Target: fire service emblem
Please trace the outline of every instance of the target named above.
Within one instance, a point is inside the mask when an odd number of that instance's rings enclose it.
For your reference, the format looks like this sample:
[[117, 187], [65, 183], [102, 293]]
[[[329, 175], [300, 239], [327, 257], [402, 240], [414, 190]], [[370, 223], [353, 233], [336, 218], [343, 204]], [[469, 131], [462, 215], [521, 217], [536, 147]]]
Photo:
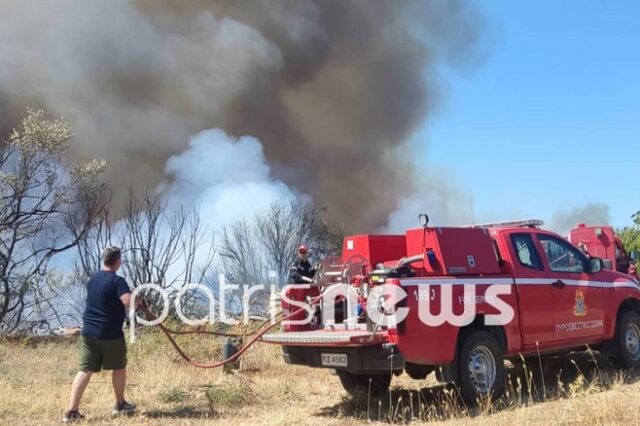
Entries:
[[587, 309], [583, 293], [580, 289], [576, 291], [575, 300], [574, 315], [577, 316], [585, 316], [587, 313]]

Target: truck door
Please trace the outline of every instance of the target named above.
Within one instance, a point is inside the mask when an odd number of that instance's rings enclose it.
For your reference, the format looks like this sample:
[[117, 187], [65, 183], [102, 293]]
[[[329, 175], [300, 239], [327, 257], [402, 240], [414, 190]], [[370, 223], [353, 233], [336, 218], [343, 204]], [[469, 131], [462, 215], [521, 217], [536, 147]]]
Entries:
[[575, 343], [584, 343], [601, 340], [604, 334], [604, 288], [589, 275], [590, 261], [585, 255], [567, 241], [552, 235], [540, 233], [538, 238], [546, 257], [553, 304], [554, 332], [554, 345], [563, 345], [570, 346]]
[[538, 349], [553, 345], [554, 334], [553, 315], [553, 308], [550, 302], [552, 289], [548, 284], [548, 278], [540, 252], [531, 234], [532, 233], [511, 233], [510, 238], [514, 272], [518, 299], [520, 324], [523, 349]]

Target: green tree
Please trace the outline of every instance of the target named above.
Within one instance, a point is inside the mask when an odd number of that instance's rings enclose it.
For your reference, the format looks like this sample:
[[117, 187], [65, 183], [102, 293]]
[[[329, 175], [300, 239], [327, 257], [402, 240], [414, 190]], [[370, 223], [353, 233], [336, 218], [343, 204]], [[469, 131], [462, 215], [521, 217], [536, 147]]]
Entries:
[[52, 276], [49, 265], [52, 258], [76, 246], [93, 224], [96, 216], [106, 199], [106, 186], [98, 179], [104, 167], [104, 162], [95, 161], [85, 164], [71, 164], [64, 159], [72, 136], [70, 126], [62, 120], [50, 120], [45, 118], [43, 111], [27, 109], [20, 124], [11, 134], [8, 140], [0, 140], [0, 334], [20, 328], [29, 328], [38, 325], [47, 316], [57, 316], [53, 301], [56, 297], [56, 287], [61, 281]]
[[632, 222], [633, 220], [633, 225], [624, 227], [616, 231], [623, 243], [625, 248], [629, 251], [640, 251], [640, 210], [631, 216]]

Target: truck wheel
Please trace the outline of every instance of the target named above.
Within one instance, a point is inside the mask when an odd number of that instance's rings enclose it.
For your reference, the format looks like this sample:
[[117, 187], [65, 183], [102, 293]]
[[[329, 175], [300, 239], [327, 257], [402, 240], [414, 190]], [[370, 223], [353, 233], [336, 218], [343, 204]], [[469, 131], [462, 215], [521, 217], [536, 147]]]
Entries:
[[374, 395], [383, 395], [389, 388], [391, 381], [391, 373], [358, 374], [349, 372], [342, 370], [336, 370], [337, 374], [339, 377], [344, 389], [352, 396], [356, 396], [369, 393], [369, 391]]
[[505, 371], [502, 351], [494, 336], [485, 330], [471, 330], [461, 336], [457, 362], [458, 369], [457, 384], [463, 400], [469, 405], [475, 405], [479, 398], [487, 397], [494, 398], [501, 396], [505, 388]]
[[618, 353], [615, 359], [615, 364], [620, 367], [629, 369], [640, 368], [640, 315], [632, 310], [624, 313], [618, 326], [617, 335], [617, 339]]

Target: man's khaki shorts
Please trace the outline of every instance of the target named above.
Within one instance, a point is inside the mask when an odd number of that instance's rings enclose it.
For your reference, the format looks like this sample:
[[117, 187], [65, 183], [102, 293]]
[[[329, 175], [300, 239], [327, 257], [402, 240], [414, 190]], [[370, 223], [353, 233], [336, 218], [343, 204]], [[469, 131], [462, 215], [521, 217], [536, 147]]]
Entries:
[[116, 370], [125, 368], [127, 363], [127, 353], [126, 344], [124, 338], [112, 340], [99, 340], [81, 336], [80, 339], [80, 347], [79, 366], [81, 371], [85, 371], [98, 372], [102, 369], [107, 370]]

